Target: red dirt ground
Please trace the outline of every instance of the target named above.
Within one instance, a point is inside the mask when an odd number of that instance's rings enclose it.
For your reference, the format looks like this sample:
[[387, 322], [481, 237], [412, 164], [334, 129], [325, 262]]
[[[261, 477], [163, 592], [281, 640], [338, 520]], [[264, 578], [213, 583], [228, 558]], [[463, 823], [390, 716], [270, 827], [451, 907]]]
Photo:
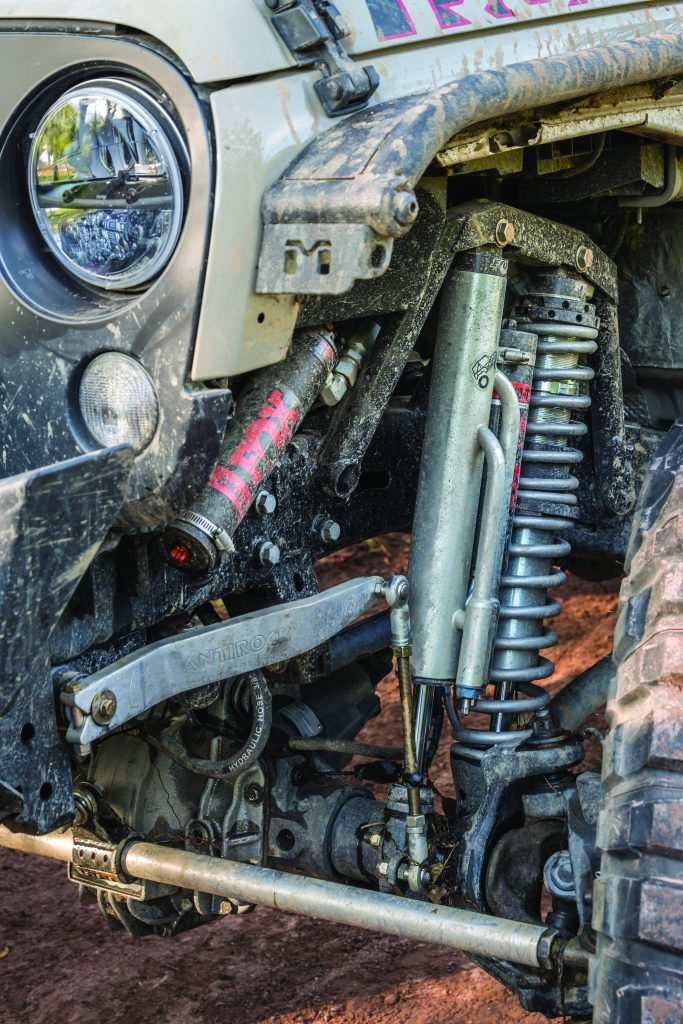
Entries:
[[[215, 1021], [254, 1024], [486, 1024], [513, 1021], [539, 1024], [547, 1018], [525, 1014], [512, 994], [456, 952], [265, 910], [219, 922], [172, 939], [133, 940], [120, 933], [110, 933], [93, 904], [78, 905], [76, 888], [66, 881], [64, 866], [3, 850], [0, 854], [0, 1024], [25, 1024], [39, 1020], [47, 1024], [125, 1024], [211, 1024]], [[561, 593], [566, 608], [555, 624], [561, 639], [553, 654], [559, 669], [549, 684], [555, 690], [610, 650], [619, 582], [589, 583], [571, 577]], [[320, 565], [320, 577], [325, 587], [360, 573], [375, 572], [384, 576], [406, 569], [406, 538], [395, 535], [336, 554]], [[366, 727], [361, 738], [394, 745], [400, 735], [396, 683], [390, 678], [380, 683], [383, 713]], [[449, 793], [448, 740], [444, 737], [433, 774], [439, 788]]]

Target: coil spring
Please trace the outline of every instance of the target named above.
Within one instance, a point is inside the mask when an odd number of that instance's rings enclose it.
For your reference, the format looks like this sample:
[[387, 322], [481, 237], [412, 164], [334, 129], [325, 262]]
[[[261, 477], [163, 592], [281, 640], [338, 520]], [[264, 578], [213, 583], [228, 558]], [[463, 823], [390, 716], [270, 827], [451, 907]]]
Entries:
[[495, 744], [530, 737], [531, 731], [506, 729], [510, 715], [535, 713], [550, 703], [550, 694], [536, 683], [554, 672], [554, 663], [539, 653], [557, 643], [558, 635], [543, 622], [560, 614], [562, 605], [546, 593], [564, 584], [567, 575], [553, 564], [570, 553], [571, 545], [558, 535], [570, 528], [577, 510], [576, 488], [579, 482], [570, 470], [582, 460], [582, 453], [568, 444], [588, 432], [586, 424], [571, 420], [572, 414], [586, 412], [591, 399], [579, 390], [595, 376], [593, 370], [578, 361], [597, 350], [598, 323], [593, 306], [586, 302], [588, 285], [582, 278], [559, 271], [537, 276], [523, 304], [512, 312], [519, 326], [537, 335], [538, 341], [527, 428], [507, 568], [500, 585], [500, 614], [490, 676], [496, 698], [478, 700], [476, 710], [492, 717], [490, 730], [468, 729], [456, 724], [453, 737], [475, 754]]

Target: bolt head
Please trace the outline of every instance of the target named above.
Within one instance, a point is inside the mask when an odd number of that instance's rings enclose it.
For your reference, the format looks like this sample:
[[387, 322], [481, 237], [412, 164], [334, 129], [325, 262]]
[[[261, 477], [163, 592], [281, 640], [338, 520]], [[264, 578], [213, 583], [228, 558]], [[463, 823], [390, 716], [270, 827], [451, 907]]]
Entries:
[[320, 536], [322, 541], [327, 544], [335, 542], [340, 539], [341, 531], [340, 524], [333, 520], [327, 520], [320, 526]]
[[593, 265], [594, 259], [594, 254], [593, 250], [584, 245], [578, 247], [575, 260], [577, 269], [582, 272], [587, 271]]
[[115, 694], [110, 689], [105, 689], [96, 694], [92, 703], [91, 712], [93, 720], [99, 725], [107, 725], [113, 718], [117, 709], [117, 703]]
[[379, 875], [386, 877], [389, 871], [389, 862], [381, 862], [378, 866], [377, 870]]
[[272, 567], [279, 563], [281, 555], [280, 549], [278, 545], [268, 541], [265, 541], [258, 546], [257, 553], [258, 560], [263, 566]]
[[495, 233], [495, 239], [497, 244], [502, 247], [510, 244], [514, 241], [516, 232], [514, 226], [511, 222], [504, 220], [500, 220], [496, 226]]
[[260, 515], [272, 514], [275, 511], [277, 503], [274, 495], [266, 490], [262, 490], [257, 494], [254, 505], [256, 512]]
[[394, 202], [394, 216], [396, 221], [402, 225], [407, 225], [413, 223], [417, 217], [418, 211], [418, 204], [414, 195], [409, 192], [399, 192], [396, 196]]

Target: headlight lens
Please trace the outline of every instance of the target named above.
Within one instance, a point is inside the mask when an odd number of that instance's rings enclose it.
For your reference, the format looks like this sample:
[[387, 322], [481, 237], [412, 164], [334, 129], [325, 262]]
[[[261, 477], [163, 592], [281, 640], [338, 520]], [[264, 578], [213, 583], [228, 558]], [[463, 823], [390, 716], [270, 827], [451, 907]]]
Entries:
[[86, 368], [81, 379], [79, 391], [79, 404], [84, 423], [95, 440], [105, 448], [126, 443], [138, 454], [149, 445], [156, 431], [159, 417], [159, 405], [153, 382], [146, 370], [132, 357], [120, 352], [108, 352], [95, 357]]
[[125, 289], [145, 283], [158, 274], [167, 263], [180, 233], [183, 210], [183, 191], [179, 165], [171, 138], [173, 130], [163, 109], [146, 92], [114, 82], [92, 82], [68, 91], [47, 111], [33, 136], [29, 161], [29, 189], [34, 214], [44, 238], [64, 267], [81, 280], [108, 289]]

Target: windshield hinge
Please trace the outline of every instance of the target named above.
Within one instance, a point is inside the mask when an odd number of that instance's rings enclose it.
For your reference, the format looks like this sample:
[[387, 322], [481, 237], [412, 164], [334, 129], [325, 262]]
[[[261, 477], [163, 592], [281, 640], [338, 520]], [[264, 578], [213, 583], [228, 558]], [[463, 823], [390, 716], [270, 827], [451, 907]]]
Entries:
[[291, 0], [285, 4], [277, 0], [266, 0], [273, 12], [271, 19], [273, 26], [300, 66], [316, 66], [324, 77], [314, 83], [315, 90], [328, 117], [341, 116], [364, 108], [379, 85], [379, 77], [373, 66], [360, 67], [346, 54], [339, 41], [350, 33], [335, 5], [329, 0]]

